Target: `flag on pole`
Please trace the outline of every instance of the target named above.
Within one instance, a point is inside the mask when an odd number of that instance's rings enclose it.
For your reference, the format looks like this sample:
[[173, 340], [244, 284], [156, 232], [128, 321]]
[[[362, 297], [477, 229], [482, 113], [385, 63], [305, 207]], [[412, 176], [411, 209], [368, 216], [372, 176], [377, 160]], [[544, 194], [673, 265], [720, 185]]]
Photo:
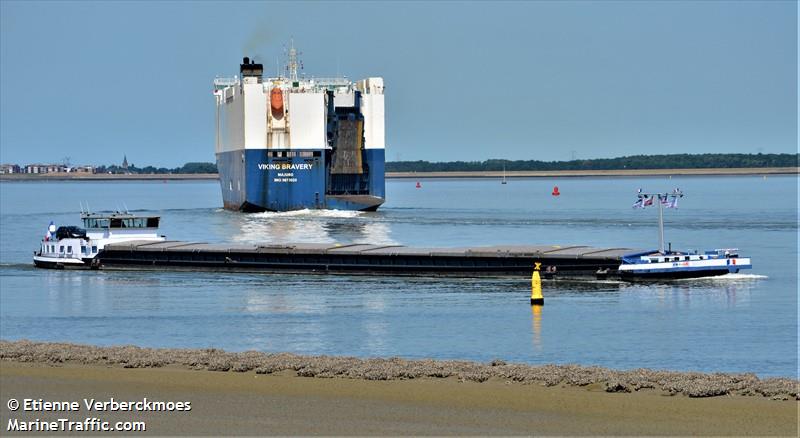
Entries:
[[666, 208], [678, 208], [678, 196], [672, 196], [668, 203], [666, 204]]
[[643, 198], [640, 197], [633, 205], [632, 208], [644, 208], [643, 203]]
[[653, 197], [646, 197], [646, 198], [643, 204], [644, 207], [651, 206], [653, 205], [653, 201], [654, 201]]
[[53, 238], [53, 233], [55, 233], [56, 229], [55, 225], [53, 221], [51, 221], [48, 227], [47, 232], [45, 236], [45, 241], [49, 241]]

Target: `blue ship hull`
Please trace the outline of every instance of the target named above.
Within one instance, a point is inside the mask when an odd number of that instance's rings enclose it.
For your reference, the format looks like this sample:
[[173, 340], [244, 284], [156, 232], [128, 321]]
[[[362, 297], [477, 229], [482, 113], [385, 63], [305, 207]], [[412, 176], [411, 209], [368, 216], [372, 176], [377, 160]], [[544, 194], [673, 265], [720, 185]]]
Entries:
[[250, 212], [273, 211], [285, 211], [305, 209], [329, 209], [375, 211], [385, 200], [385, 186], [384, 173], [385, 153], [384, 149], [367, 149], [363, 151], [364, 173], [355, 175], [331, 175], [329, 161], [330, 150], [248, 149], [216, 154], [224, 206], [228, 209]]

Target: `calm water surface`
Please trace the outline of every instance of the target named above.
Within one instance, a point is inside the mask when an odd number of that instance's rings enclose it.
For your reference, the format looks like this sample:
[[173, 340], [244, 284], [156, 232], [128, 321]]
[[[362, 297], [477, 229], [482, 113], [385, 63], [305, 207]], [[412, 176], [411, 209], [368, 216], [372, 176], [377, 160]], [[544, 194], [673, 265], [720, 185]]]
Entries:
[[[217, 182], [0, 182], [0, 338], [76, 342], [102, 345], [129, 344], [157, 347], [213, 347], [231, 350], [288, 351], [307, 354], [452, 358], [486, 361], [496, 358], [529, 363], [575, 363], [622, 368], [642, 367], [708, 371], [754, 372], [762, 376], [798, 376], [798, 178], [793, 176], [760, 177], [722, 177], [514, 180], [503, 186], [497, 180], [423, 180], [419, 190], [413, 181], [387, 181], [388, 202], [376, 214], [339, 211], [245, 214], [223, 211]], [[60, 225], [79, 223], [79, 201], [96, 210], [127, 209], [162, 214], [162, 232], [171, 239], [210, 242], [335, 242], [394, 243], [415, 246], [453, 246], [507, 244], [574, 244], [652, 248], [657, 245], [657, 209], [631, 210], [637, 188], [663, 192], [679, 186], [686, 194], [677, 210], [666, 210], [666, 240], [682, 250], [736, 247], [754, 259], [754, 270], [711, 280], [689, 280], [657, 285], [632, 285], [614, 282], [571, 283], [545, 282], [545, 307], [530, 308], [528, 281], [340, 276], [192, 273], [50, 271], [32, 268], [31, 256], [51, 219]], [[554, 184], [559, 186], [561, 197], [550, 196]]]

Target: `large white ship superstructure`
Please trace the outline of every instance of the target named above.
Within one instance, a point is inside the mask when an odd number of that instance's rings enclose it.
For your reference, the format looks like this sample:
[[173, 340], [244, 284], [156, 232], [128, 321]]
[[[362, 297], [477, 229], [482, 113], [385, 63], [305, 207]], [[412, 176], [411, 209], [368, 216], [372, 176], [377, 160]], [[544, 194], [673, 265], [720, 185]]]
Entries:
[[264, 66], [245, 57], [240, 67], [240, 76], [214, 79], [214, 93], [216, 100], [216, 157], [225, 208], [246, 211], [284, 211], [310, 208], [317, 209], [376, 210], [384, 201], [385, 126], [383, 78], [373, 77], [353, 82], [345, 78], [299, 78], [297, 51], [293, 47], [288, 51], [287, 76], [263, 77]]

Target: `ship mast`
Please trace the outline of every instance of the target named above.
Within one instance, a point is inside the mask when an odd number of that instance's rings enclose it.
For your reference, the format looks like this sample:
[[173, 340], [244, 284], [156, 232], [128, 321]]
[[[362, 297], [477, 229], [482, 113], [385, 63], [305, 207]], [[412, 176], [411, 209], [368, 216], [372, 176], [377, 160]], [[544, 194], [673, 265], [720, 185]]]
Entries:
[[297, 59], [298, 55], [297, 51], [294, 47], [293, 43], [293, 39], [291, 39], [291, 44], [290, 48], [288, 52], [288, 63], [289, 77], [291, 81], [296, 82], [298, 79], [297, 70], [298, 72], [298, 61]]

